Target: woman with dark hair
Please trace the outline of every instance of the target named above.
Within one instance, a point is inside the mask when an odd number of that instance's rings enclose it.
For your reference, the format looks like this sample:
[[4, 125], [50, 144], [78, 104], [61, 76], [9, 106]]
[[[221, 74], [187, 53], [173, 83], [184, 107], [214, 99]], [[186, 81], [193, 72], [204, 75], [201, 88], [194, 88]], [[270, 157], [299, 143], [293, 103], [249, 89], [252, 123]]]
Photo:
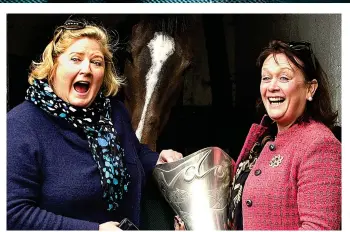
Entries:
[[[312, 51], [310, 43], [304, 42], [292, 42], [272, 41], [262, 52], [257, 60], [257, 64], [261, 70], [260, 92], [266, 115], [262, 119], [260, 124], [253, 124], [249, 132], [237, 161], [234, 166], [234, 176], [229, 200], [227, 229], [244, 230], [339, 230], [341, 223], [341, 143], [333, 134], [331, 130], [334, 126], [337, 115], [332, 110], [326, 75]], [[174, 223], [176, 231], [185, 229], [184, 222], [177, 216]]]
[[311, 48], [311, 44], [306, 42], [292, 42], [272, 41], [262, 52], [258, 58], [257, 64], [261, 70], [261, 77], [260, 90], [262, 102], [267, 114], [263, 118], [260, 124], [253, 124], [249, 132], [234, 169], [234, 176], [229, 209], [229, 228], [249, 230], [316, 230], [320, 229], [335, 230], [340, 228], [341, 218], [341, 143], [336, 139], [331, 130], [334, 126], [337, 115], [332, 110], [327, 78]]

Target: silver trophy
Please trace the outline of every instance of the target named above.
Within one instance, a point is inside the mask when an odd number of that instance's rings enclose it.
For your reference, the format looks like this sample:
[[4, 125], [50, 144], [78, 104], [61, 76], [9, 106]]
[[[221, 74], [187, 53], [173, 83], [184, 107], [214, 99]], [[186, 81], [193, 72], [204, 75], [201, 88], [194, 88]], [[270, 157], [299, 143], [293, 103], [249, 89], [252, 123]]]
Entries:
[[184, 221], [186, 229], [191, 230], [225, 230], [228, 216], [227, 211], [230, 186], [232, 179], [232, 160], [230, 156], [221, 149], [217, 147], [209, 147], [198, 151], [174, 162], [156, 165], [153, 174], [159, 188], [166, 200], [180, 218]]

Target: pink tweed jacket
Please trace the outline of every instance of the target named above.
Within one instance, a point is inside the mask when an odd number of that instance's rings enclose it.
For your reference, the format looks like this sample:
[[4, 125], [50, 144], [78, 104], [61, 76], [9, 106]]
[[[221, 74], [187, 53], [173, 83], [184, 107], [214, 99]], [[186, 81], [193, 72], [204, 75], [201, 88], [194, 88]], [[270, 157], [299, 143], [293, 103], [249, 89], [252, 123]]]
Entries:
[[[340, 230], [341, 218], [341, 143], [336, 139], [331, 131], [324, 125], [314, 121], [308, 123], [296, 124], [285, 131], [278, 133], [275, 141], [271, 141], [266, 144], [249, 175], [244, 187], [242, 199], [243, 223], [244, 230]], [[252, 125], [234, 169], [239, 165], [237, 165], [253, 146], [257, 138], [267, 129], [261, 124]]]

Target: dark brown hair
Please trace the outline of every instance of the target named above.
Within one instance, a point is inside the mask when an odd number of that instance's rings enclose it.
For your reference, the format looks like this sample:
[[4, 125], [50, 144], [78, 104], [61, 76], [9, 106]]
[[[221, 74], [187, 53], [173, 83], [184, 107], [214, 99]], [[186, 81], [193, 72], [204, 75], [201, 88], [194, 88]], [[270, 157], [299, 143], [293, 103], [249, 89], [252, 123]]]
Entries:
[[[306, 42], [290, 42], [288, 43], [276, 40], [272, 40], [269, 44], [260, 54], [257, 60], [257, 66], [261, 69], [264, 62], [267, 57], [272, 53], [277, 63], [276, 54], [285, 54], [292, 63], [301, 70], [304, 75], [305, 83], [309, 83], [314, 79], [316, 79], [318, 83], [318, 87], [311, 102], [307, 101], [305, 109], [302, 115], [297, 120], [298, 123], [305, 122], [309, 122], [310, 119], [321, 122], [331, 129], [334, 127], [338, 113], [332, 111], [329, 89], [329, 86], [327, 76], [313, 52], [311, 48], [311, 44]], [[259, 111], [263, 104], [259, 103], [257, 107]], [[298, 62], [299, 59], [302, 63]]]

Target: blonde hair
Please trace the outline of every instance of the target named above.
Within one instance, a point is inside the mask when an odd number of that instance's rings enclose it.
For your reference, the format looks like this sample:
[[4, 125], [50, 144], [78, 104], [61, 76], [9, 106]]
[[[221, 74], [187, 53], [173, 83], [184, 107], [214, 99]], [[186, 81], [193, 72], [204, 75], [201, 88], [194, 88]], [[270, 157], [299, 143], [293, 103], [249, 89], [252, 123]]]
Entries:
[[89, 24], [85, 21], [79, 20], [87, 26], [81, 29], [62, 29], [62, 27], [57, 28], [57, 32], [51, 41], [46, 47], [42, 55], [40, 63], [33, 61], [31, 65], [31, 71], [28, 78], [29, 83], [33, 84], [34, 79], [43, 79], [47, 78], [51, 86], [51, 84], [57, 68], [57, 58], [71, 45], [77, 40], [83, 38], [90, 38], [95, 40], [99, 43], [103, 53], [105, 62], [105, 70], [102, 88], [105, 96], [112, 96], [116, 95], [121, 85], [124, 84], [124, 80], [117, 75], [113, 60], [113, 48], [114, 46], [111, 41], [111, 37], [105, 28], [93, 24]]

